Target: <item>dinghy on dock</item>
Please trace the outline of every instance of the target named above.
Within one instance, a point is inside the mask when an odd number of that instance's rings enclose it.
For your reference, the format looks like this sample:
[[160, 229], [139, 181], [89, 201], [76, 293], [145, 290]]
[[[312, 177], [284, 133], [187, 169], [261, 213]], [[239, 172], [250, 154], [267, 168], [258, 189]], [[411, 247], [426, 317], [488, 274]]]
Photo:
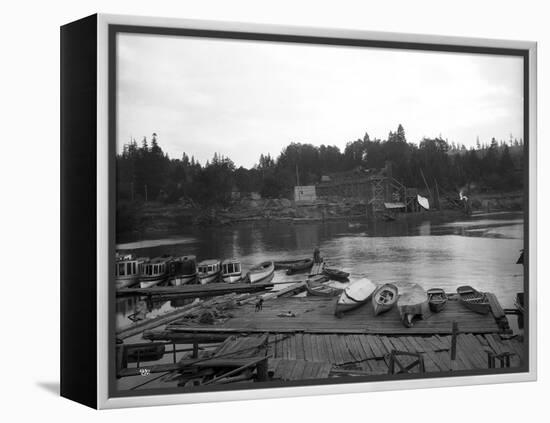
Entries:
[[336, 302], [335, 313], [336, 317], [341, 317], [344, 313], [354, 309], [368, 302], [371, 296], [376, 289], [376, 285], [370, 280], [365, 278], [352, 282], [348, 287], [346, 287]]
[[333, 280], [346, 282], [348, 281], [349, 273], [333, 268], [327, 267], [323, 267], [323, 273], [331, 279]]
[[437, 313], [442, 311], [445, 307], [448, 299], [446, 294], [443, 289], [437, 288], [432, 288], [427, 291], [429, 302], [429, 307], [432, 312]]
[[306, 282], [306, 288], [309, 296], [328, 297], [334, 297], [341, 294], [343, 291], [343, 289], [330, 286], [326, 284], [328, 277], [324, 275], [317, 275], [309, 278]]
[[470, 286], [462, 286], [457, 288], [457, 292], [459, 296], [461, 303], [467, 308], [477, 313], [482, 314], [488, 314], [491, 308], [485, 294], [480, 292], [476, 290]]
[[389, 310], [396, 304], [398, 297], [398, 289], [395, 285], [387, 283], [389, 284], [380, 285], [372, 295], [372, 302], [375, 316], [383, 313]]

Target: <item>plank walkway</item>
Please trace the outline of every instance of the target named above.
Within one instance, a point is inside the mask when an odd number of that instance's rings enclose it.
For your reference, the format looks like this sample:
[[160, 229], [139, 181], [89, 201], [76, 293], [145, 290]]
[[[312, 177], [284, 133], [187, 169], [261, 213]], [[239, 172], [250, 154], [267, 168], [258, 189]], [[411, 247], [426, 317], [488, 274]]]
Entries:
[[[267, 339], [269, 361], [268, 368], [274, 372], [274, 378], [285, 380], [298, 380], [346, 375], [379, 375], [388, 373], [389, 353], [394, 350], [416, 353], [421, 353], [424, 360], [426, 372], [446, 372], [452, 369], [461, 370], [488, 369], [488, 352], [496, 353], [507, 352], [513, 353], [510, 367], [518, 367], [522, 362], [524, 354], [523, 344], [516, 339], [506, 340], [495, 334], [478, 335], [468, 334], [459, 334], [457, 338], [457, 361], [452, 367], [450, 358], [451, 336], [397, 336], [302, 334], [271, 334]], [[249, 347], [258, 346], [258, 337], [253, 336], [233, 337], [227, 339], [220, 351], [231, 352], [237, 357], [240, 349], [245, 354], [258, 354], [258, 350]]]
[[[170, 330], [185, 332], [250, 333], [256, 332], [287, 333], [297, 332], [310, 333], [400, 335], [446, 335], [451, 333], [452, 322], [457, 321], [460, 332], [478, 334], [503, 332], [493, 314], [483, 315], [471, 311], [455, 300], [449, 300], [445, 310], [439, 313], [428, 313], [423, 320], [417, 321], [412, 328], [406, 328], [401, 322], [398, 311], [395, 307], [386, 313], [375, 317], [371, 302], [346, 314], [341, 318], [334, 316], [335, 298], [302, 297], [302, 298], [279, 298], [275, 301], [265, 302], [261, 311], [255, 312], [253, 304], [244, 304], [230, 311], [233, 317], [220, 324], [212, 325], [195, 323], [191, 326], [187, 323], [175, 321], [168, 326]], [[280, 315], [290, 312], [296, 317], [284, 317]]]

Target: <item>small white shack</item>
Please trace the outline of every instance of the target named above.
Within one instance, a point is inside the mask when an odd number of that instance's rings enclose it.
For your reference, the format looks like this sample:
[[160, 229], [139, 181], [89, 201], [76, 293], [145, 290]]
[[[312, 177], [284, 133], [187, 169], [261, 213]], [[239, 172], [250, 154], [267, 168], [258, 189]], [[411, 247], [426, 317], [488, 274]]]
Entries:
[[295, 186], [294, 191], [294, 200], [297, 202], [313, 202], [317, 200], [316, 191], [315, 186]]

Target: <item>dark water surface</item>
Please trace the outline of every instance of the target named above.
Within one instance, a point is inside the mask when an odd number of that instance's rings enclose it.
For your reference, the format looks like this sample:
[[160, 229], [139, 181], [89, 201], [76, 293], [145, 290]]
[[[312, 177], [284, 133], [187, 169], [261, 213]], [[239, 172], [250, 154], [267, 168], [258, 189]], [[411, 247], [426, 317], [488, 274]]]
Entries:
[[[387, 222], [351, 222], [341, 221], [292, 224], [286, 223], [254, 224], [250, 223], [216, 228], [192, 228], [186, 232], [171, 234], [152, 240], [130, 242], [117, 245], [118, 249], [142, 256], [177, 255], [195, 254], [199, 260], [210, 258], [239, 258], [244, 270], [264, 260], [292, 259], [311, 256], [314, 248], [319, 247], [322, 255], [331, 265], [349, 272], [351, 280], [365, 276], [377, 283], [392, 282], [416, 282], [425, 288], [440, 287], [452, 293], [458, 286], [468, 284], [480, 290], [494, 292], [504, 307], [512, 307], [516, 293], [523, 291], [523, 266], [515, 264], [523, 245], [523, 215], [519, 213], [493, 213], [452, 220], [416, 219]], [[131, 324], [127, 316], [136, 310], [140, 299], [130, 298], [117, 300], [116, 326], [121, 328]], [[178, 305], [169, 301], [156, 304], [146, 317], [153, 317], [171, 310]], [[304, 274], [288, 276], [282, 271], [276, 271], [274, 282], [304, 280]], [[140, 377], [125, 381], [119, 387], [127, 388], [137, 381]]]
[[[523, 217], [521, 213], [497, 213], [477, 215], [452, 221], [416, 220], [400, 220], [392, 222], [349, 222], [344, 221], [304, 223], [296, 224], [278, 222], [257, 224], [249, 223], [222, 227], [192, 228], [187, 232], [170, 235], [159, 239], [118, 244], [119, 249], [150, 257], [166, 254], [173, 255], [195, 254], [199, 260], [210, 258], [239, 258], [245, 270], [261, 261], [291, 259], [311, 256], [314, 248], [319, 247], [323, 258], [331, 264], [350, 273], [350, 279], [367, 277], [377, 283], [390, 282], [417, 282], [425, 288], [440, 287], [453, 292], [457, 286], [468, 284], [481, 290], [494, 292], [504, 306], [512, 306], [516, 292], [523, 291], [523, 267], [515, 263], [523, 246]], [[274, 281], [302, 280], [304, 275], [287, 276], [282, 272], [276, 272]]]

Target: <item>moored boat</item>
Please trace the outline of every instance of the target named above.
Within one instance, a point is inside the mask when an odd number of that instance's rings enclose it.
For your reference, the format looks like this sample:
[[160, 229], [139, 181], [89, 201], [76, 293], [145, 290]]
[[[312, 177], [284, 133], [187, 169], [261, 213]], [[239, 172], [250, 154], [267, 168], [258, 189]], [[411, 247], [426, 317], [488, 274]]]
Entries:
[[437, 313], [443, 310], [447, 303], [448, 298], [444, 290], [439, 288], [432, 288], [427, 291], [428, 299], [429, 303], [429, 307], [432, 312]]
[[309, 258], [301, 260], [289, 265], [287, 268], [286, 274], [289, 275], [310, 269], [313, 265], [313, 259]]
[[307, 258], [303, 258], [305, 259], [288, 260], [284, 260], [274, 261], [274, 264], [275, 270], [288, 269], [300, 263], [302, 263], [313, 259]]
[[227, 283], [234, 283], [240, 281], [242, 278], [242, 270], [240, 261], [233, 259], [225, 259], [221, 264], [221, 276], [223, 281]]
[[128, 255], [118, 255], [117, 253], [115, 268], [115, 280], [116, 288], [119, 289], [132, 286], [138, 283], [140, 277], [141, 269], [144, 259], [142, 258], [137, 258], [130, 254]]
[[321, 275], [317, 275], [309, 278], [306, 282], [306, 288], [309, 296], [332, 297], [339, 295], [343, 292], [343, 289], [339, 288], [332, 287], [324, 283], [328, 281], [328, 277]]
[[378, 287], [372, 296], [372, 302], [375, 316], [383, 313], [389, 310], [396, 304], [398, 296], [398, 288], [392, 284], [388, 283]]
[[370, 280], [365, 278], [352, 282], [349, 286], [345, 288], [336, 302], [335, 313], [336, 316], [341, 317], [346, 312], [356, 308], [366, 303], [376, 289], [376, 285]]
[[169, 262], [169, 275], [170, 283], [175, 286], [180, 286], [186, 284], [195, 282], [197, 277], [197, 271], [196, 258], [193, 254], [188, 256], [183, 256], [175, 258]]
[[397, 306], [403, 323], [406, 327], [413, 327], [415, 319], [423, 318], [429, 309], [428, 302], [428, 297], [426, 292], [419, 284], [412, 284], [399, 288], [399, 294], [397, 302]]
[[220, 275], [221, 269], [221, 264], [219, 260], [215, 259], [205, 260], [201, 261], [198, 265], [198, 274], [199, 280], [201, 284], [206, 284], [211, 283], [217, 281]]
[[464, 306], [473, 311], [480, 314], [488, 314], [490, 310], [490, 305], [487, 299], [485, 294], [480, 292], [476, 290], [470, 286], [462, 286], [457, 288], [457, 292], [459, 296], [460, 301]]
[[152, 287], [167, 280], [169, 275], [168, 270], [168, 262], [172, 259], [169, 257], [157, 257], [144, 262], [142, 266], [142, 270], [140, 276], [140, 288], [147, 288]]
[[348, 281], [349, 273], [334, 268], [324, 267], [323, 268], [323, 273], [329, 277], [331, 279], [339, 281]]
[[247, 274], [247, 278], [250, 283], [266, 283], [272, 280], [274, 275], [274, 263], [271, 261], [267, 261], [261, 263], [258, 265], [251, 268]]

